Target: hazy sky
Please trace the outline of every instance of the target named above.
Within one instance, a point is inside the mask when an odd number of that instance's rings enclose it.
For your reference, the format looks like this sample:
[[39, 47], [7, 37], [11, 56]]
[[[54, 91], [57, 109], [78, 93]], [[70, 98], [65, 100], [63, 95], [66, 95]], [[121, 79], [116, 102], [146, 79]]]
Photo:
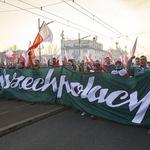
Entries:
[[147, 53], [148, 55], [150, 52], [150, 45], [149, 41], [150, 37], [150, 0], [73, 0], [53, 0], [37, 0], [39, 1], [31, 0], [5, 0], [4, 4], [4, 0], [0, 0], [0, 16], [1, 20], [0, 27], [1, 38], [0, 39], [0, 51], [8, 49], [12, 46], [16, 44], [19, 49], [27, 49], [29, 41], [33, 42], [36, 35], [38, 31], [38, 18], [40, 18], [40, 22], [42, 25], [42, 21], [51, 22], [53, 19], [55, 23], [49, 24], [49, 26], [54, 36], [54, 44], [60, 45], [60, 35], [62, 30], [64, 30], [65, 37], [68, 39], [78, 39], [78, 32], [81, 38], [88, 35], [93, 35], [87, 38], [91, 40], [96, 34], [98, 37], [98, 41], [104, 45], [104, 49], [107, 50], [110, 46], [115, 48], [115, 43], [119, 41], [119, 45], [123, 50], [126, 45], [129, 51], [132, 47], [137, 36], [138, 38], [138, 48], [137, 50], [139, 54]]

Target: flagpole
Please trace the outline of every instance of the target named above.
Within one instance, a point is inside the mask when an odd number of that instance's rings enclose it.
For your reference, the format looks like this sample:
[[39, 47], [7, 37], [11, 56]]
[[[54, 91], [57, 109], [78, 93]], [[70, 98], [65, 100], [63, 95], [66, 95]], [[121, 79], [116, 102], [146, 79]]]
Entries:
[[[39, 59], [41, 63], [41, 46], [40, 43], [38, 47], [39, 51]], [[40, 23], [40, 18], [38, 18], [38, 31], [40, 31], [40, 26], [41, 28]]]
[[[41, 45], [39, 43], [39, 49], [38, 47], [39, 51], [39, 57], [40, 63], [42, 58], [41, 53]], [[38, 18], [38, 30], [40, 31], [41, 26], [40, 23], [40, 18]], [[52, 21], [47, 23], [45, 24], [47, 25], [54, 22], [55, 21]]]
[[80, 38], [80, 33], [78, 33], [78, 37], [79, 47], [79, 61], [80, 59], [81, 55], [80, 57], [81, 53], [80, 55], [81, 52], [80, 51], [80, 45], [82, 40], [90, 36], [92, 35], [90, 35]]

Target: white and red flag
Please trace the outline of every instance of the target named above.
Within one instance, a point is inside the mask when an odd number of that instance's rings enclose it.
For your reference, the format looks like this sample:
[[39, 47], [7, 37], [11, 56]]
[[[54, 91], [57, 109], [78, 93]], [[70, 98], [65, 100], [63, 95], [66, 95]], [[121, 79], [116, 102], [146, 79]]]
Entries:
[[132, 49], [130, 56], [130, 58], [134, 56], [136, 50], [137, 42], [137, 37], [136, 39]]
[[63, 64], [62, 59], [62, 55], [59, 55], [58, 57], [55, 65], [56, 67], [64, 65]]
[[112, 63], [113, 62], [114, 64], [114, 58], [112, 54], [112, 50], [110, 49], [108, 52], [107, 57], [109, 57]]
[[85, 59], [87, 59], [85, 60], [92, 63], [93, 61], [92, 55], [88, 49], [88, 52]]
[[11, 61], [16, 59], [16, 58], [12, 50], [8, 50], [5, 54], [8, 60]]
[[67, 63], [69, 58], [67, 53], [65, 49], [65, 53], [63, 61], [66, 63]]
[[125, 55], [124, 60], [124, 64], [127, 64], [128, 60], [129, 59], [127, 55]]
[[23, 52], [19, 59], [19, 62], [24, 62], [25, 64], [25, 68], [27, 68], [29, 64], [29, 59], [28, 52], [26, 51], [24, 52]]
[[52, 43], [53, 39], [53, 35], [51, 31], [45, 22], [46, 21], [44, 21], [34, 41], [34, 42], [31, 47], [30, 46], [28, 50], [32, 50], [36, 48], [37, 48], [38, 45], [43, 42], [48, 42]]
[[19, 62], [25, 62], [26, 57], [26, 53], [28, 52], [23, 52], [19, 59]]
[[[38, 47], [39, 44], [43, 42], [48, 42], [52, 43], [53, 39], [53, 34], [45, 22], [46, 21], [44, 21], [41, 27], [40, 28], [40, 29], [32, 45], [32, 47], [31, 45], [28, 49], [28, 52], [30, 52], [30, 55], [31, 59], [35, 59], [35, 56], [34, 49]], [[26, 67], [28, 67], [30, 63], [28, 58], [28, 63], [26, 63]]]
[[124, 62], [124, 58], [125, 58], [123, 50], [122, 51], [121, 47], [119, 47], [120, 53], [120, 60], [123, 64]]

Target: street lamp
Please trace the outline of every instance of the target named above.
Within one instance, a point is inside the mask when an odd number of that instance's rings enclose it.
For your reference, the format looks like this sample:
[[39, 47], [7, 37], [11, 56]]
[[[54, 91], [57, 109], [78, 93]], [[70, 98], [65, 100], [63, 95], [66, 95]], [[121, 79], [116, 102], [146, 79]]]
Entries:
[[82, 40], [86, 38], [92, 36], [90, 35], [80, 38], [80, 33], [78, 33], [78, 37], [79, 45], [79, 60], [80, 58], [80, 45]]
[[[39, 59], [41, 62], [41, 47], [39, 43]], [[38, 17], [38, 26], [39, 32], [41, 27], [40, 23], [40, 19]], [[54, 22], [55, 21], [52, 21], [47, 23], [45, 24], [47, 25]]]

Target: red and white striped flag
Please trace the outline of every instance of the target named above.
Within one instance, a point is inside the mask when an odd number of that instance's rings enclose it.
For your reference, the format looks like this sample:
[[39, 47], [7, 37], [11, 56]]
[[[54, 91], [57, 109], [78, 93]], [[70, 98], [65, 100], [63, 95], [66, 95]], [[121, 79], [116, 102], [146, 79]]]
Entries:
[[130, 58], [134, 56], [136, 50], [137, 40], [138, 37], [137, 37], [133, 46], [130, 56]]
[[8, 50], [5, 54], [8, 60], [11, 61], [16, 59], [16, 58], [12, 50]]

